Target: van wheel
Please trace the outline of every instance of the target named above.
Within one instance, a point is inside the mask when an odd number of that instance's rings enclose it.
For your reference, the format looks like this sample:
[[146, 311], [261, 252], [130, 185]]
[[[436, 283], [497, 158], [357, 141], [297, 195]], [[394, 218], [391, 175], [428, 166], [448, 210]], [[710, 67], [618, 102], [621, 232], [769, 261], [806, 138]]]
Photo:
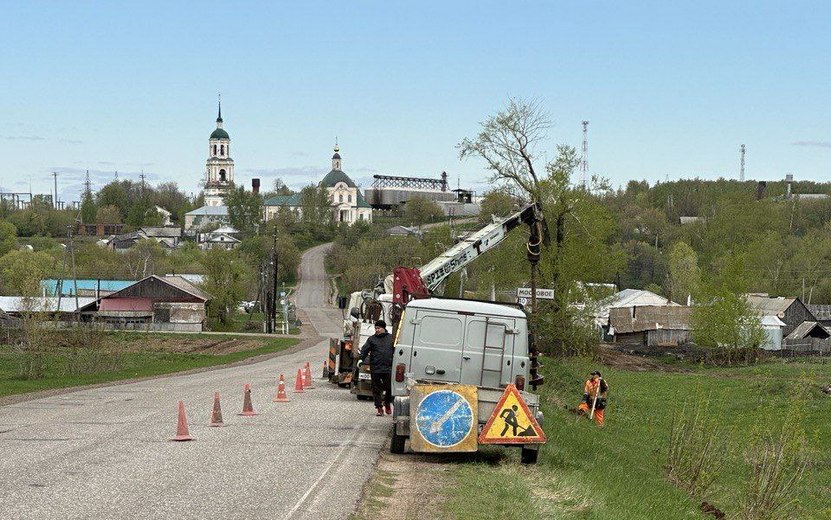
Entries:
[[390, 445], [390, 452], [394, 454], [403, 454], [405, 450], [405, 442], [407, 438], [406, 436], [397, 435], [397, 425], [394, 424], [393, 427], [392, 437]]
[[532, 449], [523, 447], [521, 451], [521, 462], [524, 464], [536, 464], [538, 459], [539, 449]]

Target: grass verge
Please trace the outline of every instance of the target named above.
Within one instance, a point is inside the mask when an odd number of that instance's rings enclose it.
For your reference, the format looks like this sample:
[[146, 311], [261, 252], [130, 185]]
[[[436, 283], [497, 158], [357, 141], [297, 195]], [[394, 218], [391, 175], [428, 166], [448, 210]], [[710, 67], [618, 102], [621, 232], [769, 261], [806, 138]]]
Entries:
[[[58, 354], [48, 354], [48, 368], [44, 378], [30, 380], [23, 380], [16, 377], [18, 357], [11, 347], [0, 344], [0, 397], [38, 391], [160, 375], [232, 363], [256, 356], [278, 352], [297, 344], [299, 340], [288, 338], [264, 338], [259, 347], [248, 350], [219, 355], [188, 352], [143, 351], [122, 353], [120, 369], [112, 371], [73, 375], [66, 375], [66, 359]], [[138, 340], [148, 336], [162, 337], [166, 340], [174, 341], [184, 338], [200, 338], [198, 334], [178, 335], [153, 334], [145, 335], [133, 332], [116, 333], [117, 341]], [[209, 336], [213, 338], [222, 338], [226, 336]], [[229, 340], [235, 336], [228, 335]]]
[[[724, 433], [717, 446], [723, 462], [705, 499], [726, 513], [728, 518], [737, 516], [753, 469], [749, 456], [760, 431], [777, 430], [794, 407], [789, 396], [794, 385], [806, 388], [808, 396], [799, 406], [799, 417], [806, 434], [810, 458], [803, 479], [793, 488], [798, 510], [793, 518], [817, 520], [831, 517], [831, 424], [827, 419], [831, 410], [831, 399], [820, 391], [820, 383], [827, 384], [831, 378], [831, 365], [815, 361], [785, 362], [778, 360], [751, 367], [725, 368], [686, 367], [689, 372], [625, 371], [579, 359], [547, 361], [545, 386], [540, 387], [548, 442], [542, 449], [537, 466], [519, 465], [519, 450], [492, 448], [504, 452], [491, 463], [455, 464], [450, 472], [455, 484], [444, 487], [444, 517], [455, 519], [507, 518], [520, 515], [531, 518], [640, 520], [647, 519], [715, 518], [701, 513], [701, 499], [694, 499], [667, 480], [665, 469], [673, 411], [686, 400], [707, 399], [709, 415]], [[564, 405], [577, 406], [585, 377], [591, 369], [600, 369], [610, 385], [609, 405], [603, 430], [564, 409]]]

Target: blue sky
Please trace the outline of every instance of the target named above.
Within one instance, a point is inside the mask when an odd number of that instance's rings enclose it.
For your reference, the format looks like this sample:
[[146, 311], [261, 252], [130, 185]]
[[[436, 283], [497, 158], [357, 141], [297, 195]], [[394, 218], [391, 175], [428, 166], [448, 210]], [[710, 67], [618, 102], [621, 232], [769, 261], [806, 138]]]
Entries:
[[590, 120], [589, 169], [619, 185], [631, 179], [661, 180], [683, 177], [738, 177], [739, 144], [747, 144], [747, 178], [780, 179], [789, 171], [798, 179], [831, 181], [831, 69], [830, 4], [826, 2], [645, 2], [641, 1], [495, 2], [197, 2], [24, 2], [5, 2], [1, 20], [0, 153], [4, 159], [0, 187], [49, 193], [52, 171], [58, 171], [61, 199], [77, 198], [87, 168], [97, 188], [115, 175], [137, 179], [142, 169], [152, 181], [175, 181], [188, 192], [196, 192], [204, 173], [208, 136], [215, 125], [217, 92], [222, 92], [225, 127], [231, 135], [238, 184], [259, 176], [265, 185], [278, 176], [294, 187], [317, 181], [329, 168], [335, 136], [339, 139], [346, 173], [366, 185], [374, 173], [436, 177], [444, 170], [464, 185], [484, 192], [487, 174], [478, 160], [459, 161], [455, 144], [477, 132], [477, 123], [503, 106], [511, 96], [538, 99], [554, 121], [545, 149], [564, 143], [580, 148], [582, 119]]

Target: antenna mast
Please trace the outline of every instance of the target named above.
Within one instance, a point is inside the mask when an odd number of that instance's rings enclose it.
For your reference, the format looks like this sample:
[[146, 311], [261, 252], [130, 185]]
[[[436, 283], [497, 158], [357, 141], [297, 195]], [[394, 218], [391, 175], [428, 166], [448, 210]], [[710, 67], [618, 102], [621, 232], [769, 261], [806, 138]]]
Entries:
[[581, 185], [584, 190], [587, 186], [588, 178], [588, 135], [587, 130], [589, 121], [582, 121], [583, 129], [582, 156], [580, 167], [581, 177]]
[[744, 144], [741, 144], [740, 149], [740, 171], [739, 180], [744, 182], [745, 178], [745, 158], [746, 148]]

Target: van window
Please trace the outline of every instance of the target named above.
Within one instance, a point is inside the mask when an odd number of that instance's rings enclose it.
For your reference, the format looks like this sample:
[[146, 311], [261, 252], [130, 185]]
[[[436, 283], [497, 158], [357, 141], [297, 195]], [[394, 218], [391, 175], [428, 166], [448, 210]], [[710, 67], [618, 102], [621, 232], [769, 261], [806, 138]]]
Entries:
[[419, 327], [419, 339], [424, 344], [448, 346], [459, 346], [461, 343], [462, 331], [462, 322], [459, 318], [451, 317], [425, 316], [422, 321]]

